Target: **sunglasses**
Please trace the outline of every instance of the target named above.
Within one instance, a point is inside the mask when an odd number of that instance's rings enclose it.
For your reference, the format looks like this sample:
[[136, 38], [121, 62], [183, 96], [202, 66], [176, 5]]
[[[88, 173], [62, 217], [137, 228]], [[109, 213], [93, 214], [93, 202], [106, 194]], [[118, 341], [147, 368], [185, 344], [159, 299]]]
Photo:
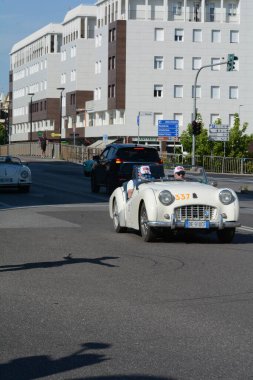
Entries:
[[176, 174], [180, 176], [181, 175], [185, 176], [183, 175], [185, 175], [185, 171], [180, 171], [176, 173]]

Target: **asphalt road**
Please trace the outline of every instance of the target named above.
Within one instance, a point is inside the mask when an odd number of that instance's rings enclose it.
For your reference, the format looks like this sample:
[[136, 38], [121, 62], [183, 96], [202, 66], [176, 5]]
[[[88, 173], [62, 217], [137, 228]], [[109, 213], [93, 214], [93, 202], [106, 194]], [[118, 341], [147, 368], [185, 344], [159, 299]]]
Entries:
[[120, 234], [114, 233], [108, 213], [108, 197], [104, 194], [90, 194], [89, 179], [83, 176], [80, 165], [46, 160], [29, 164], [33, 174], [33, 185], [30, 194], [19, 194], [15, 192], [0, 192], [0, 302], [0, 340], [1, 344], [0, 365], [0, 380], [58, 379], [63, 380], [99, 379], [208, 380], [244, 380], [253, 378], [252, 344], [253, 338], [252, 318], [253, 308], [253, 220], [253, 193], [240, 194], [242, 228], [238, 229], [234, 242], [227, 245], [218, 244], [215, 236], [179, 236], [170, 242], [159, 240], [153, 243], [144, 243], [138, 234], [131, 232]]

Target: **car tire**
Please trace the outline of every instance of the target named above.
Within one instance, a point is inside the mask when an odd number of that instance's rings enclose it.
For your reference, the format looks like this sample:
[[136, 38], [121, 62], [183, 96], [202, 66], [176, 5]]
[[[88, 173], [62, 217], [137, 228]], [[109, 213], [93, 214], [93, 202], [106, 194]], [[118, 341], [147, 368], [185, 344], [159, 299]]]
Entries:
[[234, 237], [235, 233], [235, 228], [226, 228], [228, 229], [219, 230], [217, 231], [217, 235], [219, 242], [223, 244], [227, 243], [231, 243]]
[[115, 232], [120, 233], [127, 231], [125, 227], [121, 227], [120, 224], [118, 209], [118, 207], [116, 199], [113, 202], [113, 224]]
[[94, 173], [92, 173], [91, 176], [91, 191], [94, 193], [98, 193], [100, 189], [100, 186], [97, 184], [96, 179]]
[[148, 217], [147, 218], [147, 213], [145, 203], [142, 203], [139, 216], [139, 224], [140, 232], [142, 237], [145, 242], [151, 242], [155, 239], [156, 235], [154, 230], [155, 229], [147, 225]]

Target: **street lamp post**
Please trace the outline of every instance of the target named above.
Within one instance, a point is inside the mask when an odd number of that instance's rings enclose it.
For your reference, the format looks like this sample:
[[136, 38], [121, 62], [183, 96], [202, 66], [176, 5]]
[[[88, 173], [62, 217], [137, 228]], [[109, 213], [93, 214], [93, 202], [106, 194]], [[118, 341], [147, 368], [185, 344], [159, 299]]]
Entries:
[[59, 148], [59, 155], [61, 158], [61, 139], [62, 135], [61, 137], [62, 131], [62, 94], [65, 89], [66, 88], [60, 87], [59, 87], [56, 89], [61, 91], [60, 96], [60, 113], [59, 111], [60, 119], [60, 124], [59, 122], [60, 127], [59, 128], [60, 136], [59, 143], [60, 141]]
[[32, 103], [33, 96], [36, 94], [32, 93], [28, 93], [28, 94], [30, 97], [30, 136], [29, 141], [30, 139], [30, 155], [31, 157], [31, 152], [32, 148], [31, 150], [32, 142], [32, 107], [33, 101]]

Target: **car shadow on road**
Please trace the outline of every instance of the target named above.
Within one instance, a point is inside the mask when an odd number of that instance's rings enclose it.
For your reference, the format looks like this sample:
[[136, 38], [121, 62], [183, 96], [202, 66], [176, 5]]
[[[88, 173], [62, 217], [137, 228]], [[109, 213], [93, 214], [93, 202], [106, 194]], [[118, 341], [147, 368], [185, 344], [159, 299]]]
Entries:
[[5, 265], [0, 266], [0, 272], [5, 272], [16, 271], [36, 269], [41, 269], [61, 267], [65, 265], [80, 264], [86, 263], [105, 266], [110, 267], [119, 267], [116, 265], [111, 264], [105, 261], [109, 260], [113, 260], [118, 259], [118, 257], [104, 256], [92, 259], [90, 258], [74, 258], [70, 253], [69, 255], [62, 258], [65, 260], [54, 261], [50, 261], [26, 263], [19, 264]]
[[0, 378], [3, 380], [11, 380], [15, 379], [22, 380], [30, 380], [42, 378], [88, 366], [97, 364], [111, 359], [102, 353], [91, 353], [86, 351], [103, 350], [110, 348], [111, 344], [96, 342], [88, 342], [81, 345], [81, 349], [70, 355], [58, 359], [54, 359], [50, 356], [44, 355], [25, 357], [14, 359], [6, 363], [0, 364]]

